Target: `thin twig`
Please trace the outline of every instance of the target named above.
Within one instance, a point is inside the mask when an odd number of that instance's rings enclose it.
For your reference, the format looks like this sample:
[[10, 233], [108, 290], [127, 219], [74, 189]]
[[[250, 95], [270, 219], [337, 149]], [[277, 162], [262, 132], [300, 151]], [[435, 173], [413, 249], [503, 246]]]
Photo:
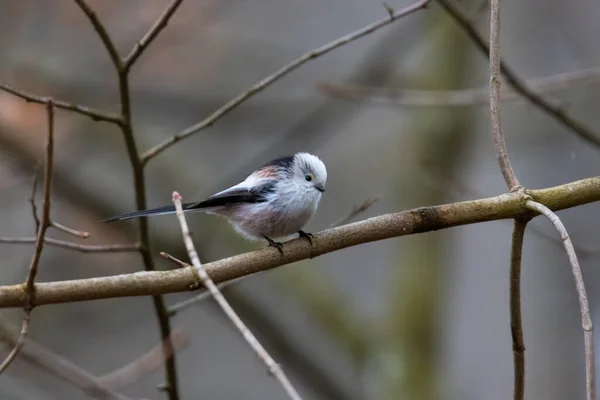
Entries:
[[227, 316], [233, 323], [247, 342], [266, 366], [268, 370], [280, 383], [289, 397], [295, 400], [301, 400], [300, 395], [289, 380], [280, 365], [276, 363], [273, 359], [235, 312], [224, 297], [207, 273], [201, 263], [191, 237], [187, 223], [182, 208], [182, 198], [178, 192], [173, 192], [173, 198], [182, 232], [183, 239], [191, 261], [199, 278], [206, 289], [210, 292], [212, 296]]
[[356, 31], [335, 40], [319, 48], [312, 50], [286, 65], [257, 83], [250, 88], [222, 106], [206, 118], [198, 123], [191, 126], [171, 137], [147, 151], [141, 158], [144, 165], [151, 159], [174, 144], [188, 137], [193, 134], [211, 126], [218, 120], [225, 115], [236, 108], [245, 101], [264, 89], [284, 76], [309, 61], [319, 57], [335, 49], [371, 33], [401, 18], [426, 7], [433, 0], [420, 0], [412, 5], [394, 12], [382, 19]]
[[149, 31], [144, 36], [133, 48], [128, 56], [123, 60], [123, 67], [127, 72], [141, 55], [143, 52], [167, 25], [170, 19], [182, 2], [184, 0], [174, 0], [165, 10], [161, 16], [156, 21]]
[[595, 400], [595, 363], [593, 333], [593, 326], [586, 291], [582, 274], [573, 245], [566, 229], [562, 222], [556, 214], [543, 204], [532, 200], [526, 201], [526, 207], [543, 215], [554, 225], [560, 236], [567, 254], [571, 267], [577, 291], [584, 334], [584, 339], [586, 371], [586, 400]]
[[[211, 297], [211, 294], [205, 287], [201, 293], [183, 301], [176, 303], [168, 309], [169, 316], [173, 316], [180, 311], [196, 303], [207, 299]], [[191, 265], [165, 252], [161, 252], [160, 255], [172, 262], [183, 268], [194, 268]], [[217, 285], [218, 289], [221, 291], [226, 287], [235, 282], [238, 282], [241, 278], [221, 283]]]
[[522, 188], [514, 172], [507, 154], [504, 136], [502, 129], [500, 110], [500, 96], [501, 88], [500, 65], [500, 0], [491, 0], [490, 33], [490, 107], [493, 141], [496, 155], [504, 179], [510, 191], [515, 191]]
[[[205, 264], [204, 267], [215, 284], [263, 272], [284, 265], [367, 243], [484, 222], [528, 217], [532, 212], [526, 207], [521, 193], [506, 193], [493, 197], [418, 208], [374, 217], [316, 233], [312, 247], [306, 240], [296, 239], [284, 243], [284, 256], [270, 247], [242, 254]], [[196, 287], [198, 279], [190, 267], [163, 271], [146, 271], [103, 277], [51, 282], [36, 283], [36, 306], [60, 303], [184, 292]], [[555, 211], [579, 206], [600, 200], [600, 177], [593, 177], [554, 187], [534, 190], [528, 190], [528, 194], [536, 201]], [[22, 307], [28, 303], [22, 284], [0, 286], [0, 308]]]
[[[132, 117], [128, 73], [135, 60], [128, 63], [120, 58], [115, 46], [106, 29], [85, 0], [74, 0], [85, 14], [100, 37], [113, 63], [118, 78], [119, 94], [121, 106], [120, 125], [125, 142], [128, 156], [133, 172], [136, 206], [139, 211], [147, 208], [144, 169], [144, 165], [138, 151], [132, 125]], [[146, 218], [141, 218], [138, 225], [139, 251], [142, 257], [145, 271], [155, 271], [154, 261], [152, 256], [147, 222]], [[164, 387], [169, 396], [170, 400], [179, 400], [179, 390], [177, 382], [177, 372], [174, 354], [165, 355], [165, 367], [166, 383]], [[171, 327], [164, 299], [159, 295], [155, 295], [152, 299], [162, 339], [170, 340]], [[152, 41], [148, 39], [148, 44]], [[160, 25], [157, 30], [161, 29]]]
[[0, 366], [0, 374], [9, 366], [16, 357], [24, 344], [28, 334], [31, 314], [34, 306], [35, 292], [35, 280], [44, 244], [44, 240], [47, 229], [50, 225], [50, 216], [52, 185], [52, 178], [54, 147], [54, 105], [52, 99], [48, 99], [46, 107], [48, 129], [46, 151], [46, 158], [44, 174], [44, 188], [42, 210], [42, 215], [39, 226], [34, 254], [31, 261], [27, 278], [23, 286], [26, 294], [27, 302], [24, 307], [25, 316], [23, 320], [20, 334], [16, 344], [10, 353]]
[[354, 205], [352, 210], [349, 214], [337, 221], [331, 224], [328, 228], [333, 228], [347, 223], [357, 216], [366, 211], [375, 203], [379, 200], [377, 197], [372, 196], [367, 199], [364, 203], [359, 206]]
[[[35, 341], [28, 339], [27, 345], [23, 347], [20, 353], [21, 357], [49, 371], [53, 374], [75, 385], [92, 397], [102, 400], [112, 399], [117, 400], [132, 400], [129, 398], [115, 392], [103, 384], [94, 376], [72, 362], [53, 352]], [[10, 345], [17, 345], [18, 341], [10, 332], [9, 328], [2, 323], [0, 326], [0, 340], [6, 341]]]
[[[101, 245], [84, 245], [71, 242], [54, 239], [45, 237], [44, 240], [44, 244], [51, 246], [72, 250], [84, 253], [130, 252], [139, 251], [139, 245], [133, 244], [123, 244]], [[36, 243], [36, 237], [21, 237], [17, 238], [5, 237], [0, 237], [0, 244], [29, 244]]]
[[85, 14], [98, 34], [104, 46], [108, 52], [111, 60], [114, 66], [117, 70], [121, 70], [123, 66], [123, 63], [115, 46], [106, 29], [97, 16], [94, 10], [87, 4], [86, 0], [73, 0]]
[[31, 203], [32, 215], [34, 220], [35, 228], [35, 232], [37, 233], [39, 231], [40, 223], [37, 213], [37, 208], [35, 200], [37, 189], [37, 167], [36, 167], [33, 174], [32, 181], [32, 191], [31, 196], [29, 199], [30, 205]]
[[56, 229], [62, 231], [66, 233], [80, 238], [85, 239], [90, 237], [90, 233], [88, 232], [75, 230], [59, 223], [54, 221], [51, 221], [51, 226]]
[[513, 228], [511, 252], [510, 277], [510, 319], [514, 369], [514, 400], [524, 400], [525, 376], [525, 361], [524, 354], [525, 350], [523, 337], [523, 333], [521, 309], [521, 293], [520, 289], [521, 283], [521, 274], [522, 252], [525, 229], [527, 225], [527, 220], [523, 219], [515, 219]]
[[[118, 125], [121, 125], [121, 120], [118, 115], [94, 109], [89, 107], [62, 101], [54, 101], [55, 107], [57, 108], [66, 110], [90, 117], [93, 121], [103, 121]], [[38, 96], [17, 89], [3, 83], [0, 83], [0, 89], [20, 98], [28, 102], [42, 104], [46, 104], [46, 97]]]
[[188, 345], [190, 341], [189, 334], [181, 329], [174, 329], [171, 333], [169, 340], [164, 340], [142, 356], [122, 367], [103, 376], [98, 378], [99, 383], [107, 387], [116, 390], [129, 386], [138, 381], [143, 377], [148, 375], [160, 367], [164, 361], [165, 357], [170, 355], [182, 349]]
[[[486, 105], [490, 103], [489, 87], [481, 88], [472, 88], [452, 90], [425, 90], [363, 86], [352, 84], [344, 84], [325, 82], [319, 82], [316, 88], [326, 95], [347, 100], [365, 100], [378, 104], [388, 104], [398, 106], [437, 107], [443, 106], [450, 107], [456, 107]], [[600, 68], [591, 68], [527, 80], [523, 83], [539, 93], [545, 93], [562, 90], [578, 85], [591, 84], [597, 83], [600, 79]], [[501, 100], [506, 101], [522, 99], [522, 95], [513, 89], [508, 89], [501, 92]]]
[[[504, 61], [500, 61], [500, 71], [511, 86], [524, 97], [528, 99], [530, 102], [544, 111], [549, 115], [582, 138], [595, 146], [600, 147], [600, 135], [584, 123], [568, 113], [559, 105], [553, 104], [551, 100], [547, 99], [542, 95], [530, 89], [527, 85]], [[486, 41], [477, 31], [464, 12], [450, 0], [436, 0], [463, 29], [467, 34], [484, 54], [489, 57], [490, 50]]]

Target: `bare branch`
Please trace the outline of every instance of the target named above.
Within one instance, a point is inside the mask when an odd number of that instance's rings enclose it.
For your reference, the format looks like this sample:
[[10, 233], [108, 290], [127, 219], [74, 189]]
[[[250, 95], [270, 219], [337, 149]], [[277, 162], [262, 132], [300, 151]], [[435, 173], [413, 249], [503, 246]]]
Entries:
[[44, 189], [42, 211], [42, 216], [37, 234], [35, 250], [29, 268], [28, 276], [24, 285], [22, 285], [26, 295], [26, 304], [23, 305], [25, 314], [22, 324], [20, 335], [13, 349], [0, 366], [0, 375], [9, 366], [16, 357], [24, 344], [28, 333], [31, 315], [34, 305], [35, 289], [34, 285], [43, 248], [45, 235], [48, 227], [50, 226], [50, 216], [52, 185], [52, 178], [54, 147], [54, 105], [52, 100], [48, 99], [46, 107], [48, 130], [46, 150], [46, 159], [44, 175]]
[[178, 192], [173, 192], [173, 198], [182, 232], [183, 239], [191, 261], [193, 265], [192, 269], [204, 286], [222, 309], [229, 319], [230, 319], [246, 341], [266, 366], [269, 372], [277, 379], [284, 389], [290, 399], [301, 400], [300, 395], [289, 380], [281, 367], [273, 359], [235, 312], [211, 279], [202, 265], [192, 240], [182, 207], [182, 198]]
[[[46, 237], [43, 244], [51, 246], [72, 250], [84, 253], [130, 252], [139, 251], [139, 245], [133, 244], [94, 245], [85, 245], [49, 238]], [[36, 237], [26, 237], [18, 238], [0, 237], [0, 244], [29, 244], [36, 243]]]
[[66, 226], [54, 221], [51, 221], [51, 226], [56, 229], [64, 232], [71, 235], [84, 239], [89, 238], [90, 236], [89, 232], [75, 230]]
[[[141, 40], [146, 44], [134, 50], [130, 60], [122, 60], [119, 55], [113, 42], [105, 28], [94, 12], [88, 5], [85, 0], [74, 0], [86, 15], [101, 39], [111, 59], [117, 74], [121, 106], [120, 125], [125, 142], [128, 156], [133, 172], [136, 206], [138, 210], [147, 209], [145, 183], [144, 166], [138, 151], [133, 131], [131, 105], [129, 87], [128, 72], [137, 58], [162, 28], [161, 23], [157, 22], [151, 30], [150, 34]], [[139, 245], [138, 250], [141, 254], [145, 271], [155, 271], [154, 261], [152, 257], [146, 217], [139, 220], [138, 229]], [[179, 391], [177, 383], [177, 375], [174, 354], [165, 357], [166, 381], [165, 389], [168, 393], [170, 400], [179, 400]], [[164, 300], [159, 294], [152, 297], [162, 339], [169, 340], [171, 331], [169, 318]], [[175, 10], [176, 6], [171, 12], [169, 10], [158, 19], [164, 19], [164, 23]]]
[[245, 101], [253, 96], [284, 76], [306, 63], [350, 42], [363, 37], [403, 17], [411, 14], [426, 7], [433, 0], [420, 0], [412, 5], [394, 12], [382, 19], [356, 31], [333, 41], [319, 48], [312, 50], [286, 65], [257, 83], [247, 90], [225, 104], [206, 118], [198, 123], [187, 128], [147, 151], [141, 158], [144, 165], [151, 159], [174, 144], [188, 137], [193, 134], [211, 126], [218, 120], [225, 115], [236, 108]]
[[[600, 147], [600, 135], [584, 123], [568, 113], [559, 105], [553, 104], [551, 100], [547, 99], [542, 95], [529, 88], [526, 84], [504, 61], [500, 61], [500, 70], [506, 80], [513, 88], [516, 91], [526, 98], [534, 105], [541, 109], [560, 123], [575, 133], [580, 137], [595, 146]], [[467, 34], [481, 51], [488, 57], [490, 51], [489, 47], [484, 39], [478, 32], [462, 10], [450, 0], [436, 0], [449, 14]]]
[[104, 376], [98, 378], [99, 382], [103, 385], [114, 390], [120, 389], [129, 386], [138, 381], [143, 377], [148, 375], [160, 367], [164, 361], [165, 357], [171, 356], [172, 354], [188, 345], [190, 340], [188, 333], [180, 329], [174, 329], [170, 335], [169, 340], [164, 340], [153, 348], [148, 352], [132, 362]]
[[[472, 88], [452, 90], [425, 90], [397, 88], [385, 88], [323, 82], [317, 84], [317, 89], [326, 95], [347, 100], [366, 100], [378, 104], [387, 104], [397, 106], [437, 107], [441, 106], [456, 107], [486, 105], [490, 103], [489, 88]], [[539, 93], [545, 93], [562, 90], [578, 85], [597, 83], [600, 79], [600, 68], [587, 69], [557, 74], [550, 76], [527, 80], [523, 83]], [[507, 101], [521, 99], [521, 95], [513, 89], [508, 89], [501, 92], [500, 97], [502, 101]]]
[[[85, 106], [70, 103], [62, 101], [54, 101], [55, 107], [57, 108], [66, 110], [90, 117], [93, 121], [103, 121], [118, 125], [121, 125], [121, 119], [115, 114], [110, 113], [98, 110]], [[48, 98], [44, 97], [38, 96], [19, 90], [0, 82], [0, 89], [23, 99], [28, 102], [42, 104], [46, 104]]]
[[87, 0], [74, 0], [87, 17], [100, 38], [104, 46], [108, 52], [111, 60], [116, 70], [120, 72], [123, 68], [123, 63], [113, 42], [105, 27], [98, 18], [96, 14], [87, 3]]
[[527, 208], [535, 211], [545, 216], [554, 226], [560, 236], [567, 254], [571, 267], [577, 290], [584, 334], [585, 357], [586, 367], [586, 400], [595, 400], [595, 363], [593, 333], [593, 326], [585, 287], [581, 271], [573, 245], [567, 231], [559, 217], [546, 206], [530, 199], [526, 204]]
[[525, 229], [528, 221], [524, 219], [515, 219], [513, 230], [511, 252], [510, 277], [510, 310], [511, 330], [513, 354], [514, 372], [514, 400], [524, 400], [525, 376], [525, 365], [524, 354], [525, 350], [523, 338], [523, 334], [521, 308], [521, 293], [520, 289], [521, 283], [521, 273], [522, 251]]
[[[246, 276], [298, 261], [365, 243], [470, 224], [506, 219], [525, 218], [532, 212], [524, 205], [522, 195], [518, 193], [508, 193], [493, 197], [421, 208], [383, 215], [316, 233], [311, 247], [306, 240], [295, 239], [285, 243], [283, 257], [276, 249], [266, 248], [205, 264], [205, 269], [214, 282], [218, 283]], [[165, 271], [148, 271], [104, 277], [43, 283], [36, 283], [35, 306], [40, 305], [121, 297], [153, 295], [188, 291], [197, 285], [197, 277], [187, 268]], [[527, 191], [531, 197], [554, 211], [578, 206], [600, 200], [600, 177], [594, 177], [551, 188]], [[0, 286], [0, 308], [21, 307], [27, 304], [27, 297], [22, 285]]]
[[128, 71], [131, 67], [141, 55], [143, 52], [167, 25], [169, 20], [183, 1], [184, 0], [174, 0], [165, 10], [161, 16], [157, 20], [151, 28], [135, 46], [127, 57], [123, 60], [123, 67], [125, 71]]
[[491, 0], [490, 35], [490, 108], [494, 148], [499, 165], [506, 184], [510, 191], [515, 191], [522, 188], [514, 172], [507, 154], [503, 131], [502, 130], [500, 110], [500, 94], [501, 90], [500, 67], [500, 0]]
[[39, 231], [40, 223], [37, 213], [37, 209], [35, 199], [36, 194], [37, 190], [37, 167], [36, 167], [33, 174], [32, 181], [32, 191], [31, 196], [29, 199], [30, 205], [31, 203], [32, 215], [34, 220], [35, 228], [35, 232], [37, 233]]
[[328, 227], [333, 228], [347, 223], [354, 218], [369, 209], [373, 204], [379, 200], [377, 197], [372, 196], [366, 200], [362, 205], [358, 206], [354, 206], [351, 212], [346, 216], [335, 222]]
[[[113, 391], [100, 383], [96, 377], [81, 368], [70, 361], [28, 338], [27, 345], [23, 347], [20, 353], [21, 357], [49, 371], [55, 375], [75, 385], [80, 388], [92, 397], [102, 400], [110, 399], [117, 400], [131, 400], [120, 394]], [[0, 326], [0, 335], [1, 339], [11, 345], [16, 346], [18, 342], [10, 332], [3, 322]]]
[[[188, 299], [184, 300], [173, 305], [174, 306], [169, 307], [168, 312], [171, 317], [180, 311], [196, 303], [207, 299], [211, 297], [211, 293], [207, 289], [203, 288], [201, 293]], [[194, 267], [182, 261], [167, 253], [161, 252], [160, 255], [171, 261], [176, 264], [180, 267], [187, 268], [192, 268]], [[241, 278], [221, 283], [217, 285], [218, 289], [221, 291], [226, 287], [242, 278]]]

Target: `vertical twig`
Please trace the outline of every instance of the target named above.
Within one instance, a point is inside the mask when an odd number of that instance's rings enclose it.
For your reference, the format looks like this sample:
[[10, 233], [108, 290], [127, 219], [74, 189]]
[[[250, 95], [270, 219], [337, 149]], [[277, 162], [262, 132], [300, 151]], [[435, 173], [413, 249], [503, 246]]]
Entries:
[[[133, 129], [128, 73], [135, 62], [143, 52], [165, 26], [181, 2], [181, 0], [174, 0], [149, 31], [125, 59], [121, 58], [109, 34], [101, 22], [85, 0], [74, 0], [87, 17], [99, 36], [111, 59], [117, 74], [121, 106], [120, 119], [120, 124], [133, 174], [136, 206], [139, 211], [147, 208], [146, 199], [144, 164], [138, 151]], [[154, 261], [151, 253], [147, 219], [141, 218], [138, 225], [139, 249], [146, 272], [155, 270]], [[163, 386], [169, 395], [170, 400], [179, 400], [179, 393], [175, 357], [174, 353], [169, 354], [165, 353], [166, 385]], [[171, 328], [167, 309], [162, 295], [154, 295], [152, 298], [162, 338], [165, 342], [170, 340]]]
[[513, 170], [507, 154], [501, 122], [500, 109], [500, 92], [501, 88], [500, 71], [500, 0], [491, 0], [490, 31], [490, 108], [493, 139], [495, 151], [504, 179], [510, 191], [515, 191], [522, 188]]
[[39, 226], [34, 254], [31, 261], [27, 278], [24, 287], [27, 297], [27, 304], [24, 308], [25, 315], [23, 321], [19, 337], [13, 349], [0, 366], [0, 374], [12, 363], [23, 346], [28, 335], [31, 313], [34, 307], [35, 289], [35, 280], [44, 244], [45, 235], [48, 227], [50, 226], [50, 215], [52, 184], [53, 156], [54, 148], [54, 105], [52, 99], [48, 99], [46, 105], [48, 129], [46, 152], [46, 159], [44, 175], [44, 188], [42, 212], [42, 217]]
[[240, 332], [243, 337], [267, 367], [268, 371], [279, 381], [290, 398], [296, 400], [301, 400], [301, 397], [287, 377], [280, 365], [276, 363], [273, 359], [235, 312], [224, 297], [207, 273], [201, 263], [191, 237], [181, 204], [182, 198], [178, 192], [173, 192], [173, 200], [181, 227], [183, 239], [191, 261], [201, 282], [211, 294], [211, 295]]
[[511, 250], [510, 279], [510, 320], [513, 352], [514, 374], [514, 400], [521, 400], [524, 398], [525, 380], [525, 371], [523, 331], [522, 325], [521, 304], [521, 295], [520, 291], [521, 279], [522, 250], [525, 230], [527, 224], [527, 220], [515, 219], [513, 230]]
[[546, 217], [554, 226], [560, 235], [563, 244], [568, 256], [576, 286], [580, 308], [580, 312], [582, 320], [582, 326], [584, 333], [584, 341], [586, 370], [586, 400], [595, 400], [595, 363], [593, 333], [593, 326], [586, 291], [582, 274], [575, 251], [574, 247], [566, 229], [562, 222], [555, 213], [545, 206], [530, 199], [526, 204], [527, 208], [538, 212]]

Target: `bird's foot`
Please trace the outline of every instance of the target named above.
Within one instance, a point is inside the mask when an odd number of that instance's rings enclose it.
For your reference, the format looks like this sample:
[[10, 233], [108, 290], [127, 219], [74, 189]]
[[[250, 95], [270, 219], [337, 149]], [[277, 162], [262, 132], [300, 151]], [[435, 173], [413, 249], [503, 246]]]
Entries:
[[312, 233], [307, 233], [302, 230], [299, 230], [297, 233], [299, 234], [299, 238], [306, 238], [312, 246], [313, 243], [312, 240], [314, 236]]
[[283, 257], [283, 246], [281, 242], [277, 242], [268, 237], [263, 235], [263, 236], [268, 242], [268, 246], [277, 248]]

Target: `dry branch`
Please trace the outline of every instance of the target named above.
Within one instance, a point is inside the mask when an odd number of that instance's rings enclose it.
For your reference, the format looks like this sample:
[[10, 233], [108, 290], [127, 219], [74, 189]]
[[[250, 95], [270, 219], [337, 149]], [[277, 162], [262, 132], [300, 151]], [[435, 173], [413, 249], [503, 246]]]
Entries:
[[[123, 244], [101, 245], [86, 245], [65, 241], [49, 238], [44, 238], [44, 244], [51, 246], [72, 250], [84, 253], [130, 252], [134, 252], [139, 251], [139, 246], [135, 244]], [[6, 237], [0, 237], [0, 244], [31, 244], [36, 242], [36, 237], [31, 237], [14, 238]]]
[[[20, 353], [20, 357], [49, 371], [56, 376], [65, 380], [80, 388], [90, 396], [100, 400], [132, 400], [115, 392], [101, 383], [96, 377], [81, 368], [70, 361], [28, 338], [26, 345], [22, 349]], [[15, 345], [18, 341], [4, 323], [0, 323], [0, 340], [4, 341], [11, 345]]]
[[514, 400], [520, 400], [524, 398], [525, 378], [525, 363], [524, 354], [525, 348], [523, 338], [522, 318], [521, 309], [521, 276], [522, 250], [525, 230], [527, 223], [527, 219], [515, 219], [513, 229], [511, 251], [510, 278], [510, 321], [513, 353], [514, 375]]
[[[90, 117], [93, 121], [103, 121], [119, 125], [121, 124], [121, 120], [118, 115], [94, 109], [86, 106], [55, 100], [54, 104], [56, 108], [67, 110]], [[28, 102], [41, 104], [45, 104], [47, 100], [47, 97], [37, 96], [17, 89], [3, 83], [0, 83], [0, 89], [3, 90]]]
[[490, 54], [489, 58], [490, 70], [490, 109], [493, 139], [496, 156], [500, 166], [501, 171], [507, 186], [511, 192], [522, 188], [514, 172], [507, 154], [506, 146], [502, 129], [500, 110], [501, 74], [500, 73], [500, 0], [491, 0], [490, 33]]
[[576, 286], [577, 291], [584, 334], [584, 340], [586, 371], [586, 400], [595, 400], [595, 364], [593, 330], [593, 326], [585, 287], [583, 278], [576, 254], [572, 243], [567, 231], [559, 217], [546, 206], [535, 201], [530, 200], [525, 203], [528, 208], [537, 212], [545, 216], [554, 226], [560, 236], [567, 254], [571, 267]]
[[[504, 61], [500, 60], [500, 70], [507, 82], [511, 85], [513, 89], [519, 93], [533, 104], [545, 112], [567, 128], [589, 143], [600, 148], [600, 135], [584, 123], [568, 113], [560, 106], [553, 103], [542, 95], [531, 89]], [[451, 0], [436, 0], [467, 34], [486, 57], [489, 57], [490, 49], [486, 41], [478, 32], [464, 12]]]
[[[131, 58], [125, 60], [121, 59], [115, 45], [105, 27], [85, 0], [74, 0], [87, 17], [100, 38], [110, 57], [115, 69], [118, 80], [120, 104], [120, 127], [125, 141], [127, 152], [133, 173], [136, 206], [139, 211], [147, 208], [145, 183], [144, 165], [138, 151], [132, 125], [132, 118], [128, 72], [143, 51], [166, 25], [169, 18], [175, 11], [179, 4], [176, 0], [158, 20], [143, 39], [143, 45], [138, 45], [131, 54]], [[151, 252], [147, 221], [144, 217], [139, 220], [138, 229], [139, 245], [138, 250], [141, 256], [146, 271], [154, 271], [155, 267]], [[165, 355], [165, 367], [166, 383], [164, 387], [169, 396], [170, 400], [179, 400], [179, 390], [177, 382], [177, 372], [174, 354]], [[152, 299], [162, 339], [170, 340], [171, 327], [164, 299], [159, 295], [155, 295]]]
[[[215, 283], [227, 281], [295, 262], [361, 244], [397, 237], [471, 224], [504, 219], [524, 218], [531, 215], [519, 193], [508, 193], [493, 197], [414, 209], [402, 212], [383, 215], [316, 233], [311, 247], [306, 240], [293, 240], [285, 243], [283, 257], [275, 249], [267, 248], [204, 264], [206, 271]], [[104, 277], [43, 283], [36, 283], [35, 306], [59, 303], [120, 297], [153, 295], [188, 291], [197, 284], [197, 278], [186, 268], [168, 271], [148, 271]], [[529, 191], [529, 195], [536, 201], [555, 211], [582, 205], [600, 200], [600, 177], [593, 177], [559, 186]], [[0, 308], [21, 307], [26, 304], [27, 298], [22, 285], [0, 286]]]
[[346, 44], [370, 34], [379, 29], [403, 17], [411, 14], [426, 7], [433, 0], [420, 0], [413, 4], [400, 10], [395, 11], [388, 9], [388, 16], [363, 28], [335, 40], [319, 48], [312, 50], [286, 65], [257, 83], [247, 90], [225, 104], [206, 118], [198, 123], [191, 126], [169, 138], [163, 142], [148, 150], [141, 158], [144, 165], [151, 159], [174, 144], [193, 134], [198, 132], [211, 126], [218, 120], [250, 98], [284, 76], [306, 63]]
[[192, 270], [193, 274], [197, 275], [199, 279], [226, 315], [233, 323], [244, 339], [266, 366], [269, 373], [273, 375], [282, 386], [289, 398], [296, 400], [301, 400], [301, 397], [290, 381], [281, 367], [270, 355], [233, 309], [211, 279], [202, 265], [192, 240], [188, 226], [182, 208], [182, 198], [178, 192], [173, 192], [173, 200], [181, 228], [184, 243], [190, 259], [193, 265], [189, 266], [188, 270]]
[[44, 187], [42, 211], [42, 216], [39, 223], [34, 254], [31, 261], [28, 274], [25, 282], [22, 286], [26, 298], [26, 302], [23, 306], [25, 313], [21, 328], [20, 334], [13, 349], [6, 358], [0, 365], [0, 374], [9, 366], [16, 357], [24, 344], [28, 334], [31, 314], [34, 307], [35, 287], [35, 280], [44, 244], [44, 240], [47, 229], [51, 224], [50, 216], [52, 183], [53, 157], [54, 153], [54, 105], [52, 100], [48, 99], [46, 103], [47, 119], [48, 129], [46, 151], [46, 158], [44, 174]]
[[[364, 86], [355, 84], [320, 82], [317, 89], [326, 95], [347, 100], [366, 100], [378, 104], [388, 104], [396, 106], [410, 106], [437, 107], [441, 106], [454, 107], [485, 105], [490, 103], [489, 87], [481, 88], [473, 88], [450, 90], [426, 90]], [[600, 68], [587, 69], [563, 73], [545, 77], [531, 79], [524, 82], [528, 87], [540, 93], [545, 93], [562, 90], [578, 85], [597, 83], [600, 79]], [[503, 90], [500, 99], [504, 101], [520, 99], [522, 96], [514, 90]]]

